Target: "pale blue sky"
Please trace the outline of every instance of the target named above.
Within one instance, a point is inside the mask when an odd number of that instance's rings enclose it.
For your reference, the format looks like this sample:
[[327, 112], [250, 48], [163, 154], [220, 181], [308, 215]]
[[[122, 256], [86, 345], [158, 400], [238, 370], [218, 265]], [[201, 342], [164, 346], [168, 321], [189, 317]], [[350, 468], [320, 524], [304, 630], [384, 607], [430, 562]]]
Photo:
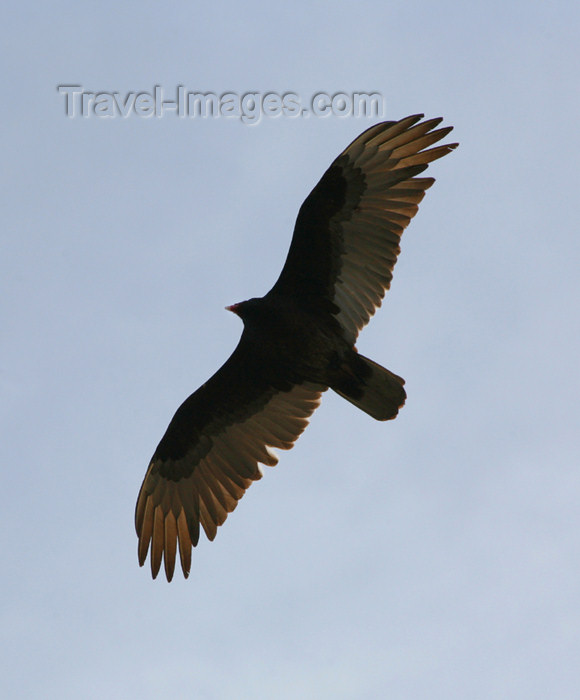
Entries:
[[[580, 680], [580, 495], [578, 399], [580, 392], [578, 157], [580, 151], [577, 31], [580, 11], [573, 2], [295, 3], [97, 3], [6, 3], [2, 10], [2, 188], [0, 405], [2, 420], [3, 503], [0, 509], [2, 697], [241, 699], [546, 700], [576, 699]], [[385, 97], [385, 119], [397, 119], [416, 112], [445, 117], [461, 147], [430, 168], [437, 180], [405, 235], [391, 292], [357, 345], [361, 351], [407, 379], [408, 400], [397, 421], [379, 424], [330, 392], [295, 448], [251, 488], [211, 545], [205, 539], [194, 552], [190, 580], [154, 581], [137, 564], [133, 507], [149, 458], [179, 403], [213, 373], [232, 351], [242, 327], [223, 306], [267, 292], [282, 267], [299, 205], [336, 155], [376, 118], [268, 119], [253, 127], [231, 119], [66, 119], [58, 84], [79, 84], [94, 92], [168, 90], [294, 92], [379, 91]]]

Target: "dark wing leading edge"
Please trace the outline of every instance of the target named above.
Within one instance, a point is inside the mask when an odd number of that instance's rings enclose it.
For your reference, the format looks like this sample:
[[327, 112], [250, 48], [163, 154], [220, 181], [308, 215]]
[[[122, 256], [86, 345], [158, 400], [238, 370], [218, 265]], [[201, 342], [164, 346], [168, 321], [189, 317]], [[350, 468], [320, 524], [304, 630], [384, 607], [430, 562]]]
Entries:
[[429, 149], [431, 145], [448, 134], [452, 127], [433, 130], [442, 120], [438, 118], [420, 122], [424, 115], [414, 115], [396, 122], [386, 122], [375, 125], [356, 138], [332, 164], [304, 202], [299, 212], [290, 249], [282, 273], [269, 294], [276, 295], [289, 295], [311, 308], [325, 309], [336, 316], [348, 339], [354, 342], [359, 332], [380, 305], [385, 292], [389, 288], [398, 254], [401, 235], [418, 209], [418, 204], [435, 179], [415, 177], [427, 168], [428, 163], [449, 153], [458, 144], [448, 144]]
[[152, 458], [138, 498], [135, 519], [139, 541], [138, 550], [140, 566], [144, 564], [149, 548], [153, 578], [157, 575], [163, 558], [167, 579], [172, 580], [178, 546], [183, 573], [187, 578], [191, 564], [191, 548], [197, 544], [201, 525], [210, 541], [214, 539], [217, 527], [222, 524], [253, 481], [261, 478], [258, 462], [271, 466], [277, 463], [277, 457], [269, 448], [289, 449], [307, 425], [309, 417], [318, 406], [324, 387], [308, 383], [292, 385], [281, 381], [275, 367], [269, 371], [243, 337], [231, 357], [212, 378], [186, 400], [176, 413]]

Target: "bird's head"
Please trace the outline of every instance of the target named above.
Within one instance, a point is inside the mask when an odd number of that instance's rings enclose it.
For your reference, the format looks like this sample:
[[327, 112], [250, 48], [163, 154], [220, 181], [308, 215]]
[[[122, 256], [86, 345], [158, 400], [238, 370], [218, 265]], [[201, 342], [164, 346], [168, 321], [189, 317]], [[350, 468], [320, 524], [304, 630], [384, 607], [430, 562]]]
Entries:
[[244, 321], [258, 316], [262, 300], [257, 298], [252, 298], [252, 299], [226, 306], [225, 309], [234, 313], [240, 317]]
[[241, 303], [237, 303], [230, 305], [226, 306], [225, 309], [236, 314], [236, 315], [240, 315], [240, 308], [244, 302], [239, 302]]

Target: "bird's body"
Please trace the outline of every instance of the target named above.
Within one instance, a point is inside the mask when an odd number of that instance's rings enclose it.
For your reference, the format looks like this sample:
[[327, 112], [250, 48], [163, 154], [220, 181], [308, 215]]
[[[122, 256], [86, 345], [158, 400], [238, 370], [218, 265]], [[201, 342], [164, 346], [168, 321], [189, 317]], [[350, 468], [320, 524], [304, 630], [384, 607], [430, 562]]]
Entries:
[[311, 310], [300, 308], [287, 297], [269, 294], [262, 298], [256, 298], [235, 305], [232, 309], [244, 322], [244, 341], [253, 343], [258, 357], [264, 353], [263, 364], [275, 362], [277, 371], [288, 380], [293, 382], [305, 380], [329, 385], [327, 378], [329, 365], [348, 352], [350, 345], [343, 336], [339, 325], [331, 314], [317, 314]]
[[262, 478], [258, 463], [273, 466], [278, 460], [270, 448], [289, 449], [307, 424], [324, 391], [330, 388], [379, 421], [394, 418], [405, 401], [404, 379], [358, 353], [354, 344], [359, 331], [374, 313], [390, 283], [399, 248], [400, 237], [433, 179], [416, 177], [431, 161], [448, 153], [456, 143], [423, 150], [450, 132], [450, 127], [434, 130], [440, 118], [419, 123], [422, 114], [398, 121], [378, 124], [364, 132], [335, 160], [300, 208], [289, 253], [280, 277], [267, 295], [226, 307], [242, 318], [245, 329], [233, 354], [215, 374], [180, 406], [155, 452], [142, 485], [136, 509], [136, 527], [139, 538], [139, 561], [143, 565], [150, 545], [152, 574], [156, 577], [163, 558], [167, 577], [171, 581], [178, 549], [185, 577], [191, 567], [191, 548], [197, 544], [201, 525], [210, 541], [253, 481]]
[[333, 334], [328, 327], [330, 323], [321, 323], [314, 314], [295, 305], [290, 298], [267, 295], [261, 298], [256, 298], [234, 305], [233, 310], [244, 322], [244, 334], [248, 341], [256, 343], [258, 352], [264, 347], [275, 356], [276, 361], [283, 365], [287, 364], [290, 371], [300, 369], [295, 360], [302, 366], [300, 371], [307, 371], [308, 366], [313, 363], [312, 371], [316, 371], [318, 363], [316, 355], [325, 349], [321, 343], [332, 343]]
[[[340, 325], [332, 313], [322, 313], [300, 307], [289, 298], [270, 293], [262, 298], [256, 298], [227, 307], [244, 320], [244, 330], [241, 343], [252, 346], [252, 353], [262, 367], [270, 369], [273, 379], [292, 385], [309, 382], [333, 389], [379, 420], [394, 418], [405, 399], [402, 379], [358, 354], [354, 345], [347, 340]], [[373, 402], [369, 405], [361, 401], [373, 377], [382, 377], [383, 385], [376, 390], [382, 391], [378, 409]]]

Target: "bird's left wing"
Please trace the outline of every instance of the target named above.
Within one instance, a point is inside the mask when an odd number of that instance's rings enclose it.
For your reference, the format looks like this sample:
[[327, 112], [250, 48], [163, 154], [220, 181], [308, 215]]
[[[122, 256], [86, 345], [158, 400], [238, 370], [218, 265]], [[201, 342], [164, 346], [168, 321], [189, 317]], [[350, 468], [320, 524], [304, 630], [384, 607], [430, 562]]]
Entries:
[[320, 396], [325, 387], [310, 383], [295, 384], [281, 380], [274, 368], [268, 369], [243, 337], [232, 355], [216, 374], [185, 401], [176, 413], [152, 458], [138, 497], [135, 520], [139, 540], [138, 551], [140, 564], [144, 565], [149, 548], [153, 578], [157, 575], [163, 558], [167, 580], [172, 579], [178, 546], [183, 573], [187, 578], [191, 564], [191, 548], [197, 544], [201, 525], [209, 539], [213, 541], [218, 526], [222, 524], [253, 481], [262, 478], [258, 463], [273, 466], [279, 460], [269, 448], [290, 449], [307, 424], [310, 416], [320, 403]]
[[269, 294], [289, 296], [306, 308], [329, 312], [336, 317], [347, 338], [352, 342], [380, 304], [385, 292], [389, 288], [398, 254], [401, 234], [417, 211], [425, 192], [434, 182], [433, 178], [417, 177], [431, 162], [450, 152], [458, 144], [448, 144], [428, 148], [450, 132], [452, 127], [434, 129], [442, 122], [440, 118], [420, 121], [424, 115], [414, 115], [396, 122], [379, 123], [359, 135], [332, 164], [301, 206], [296, 222], [290, 249], [280, 277]]

